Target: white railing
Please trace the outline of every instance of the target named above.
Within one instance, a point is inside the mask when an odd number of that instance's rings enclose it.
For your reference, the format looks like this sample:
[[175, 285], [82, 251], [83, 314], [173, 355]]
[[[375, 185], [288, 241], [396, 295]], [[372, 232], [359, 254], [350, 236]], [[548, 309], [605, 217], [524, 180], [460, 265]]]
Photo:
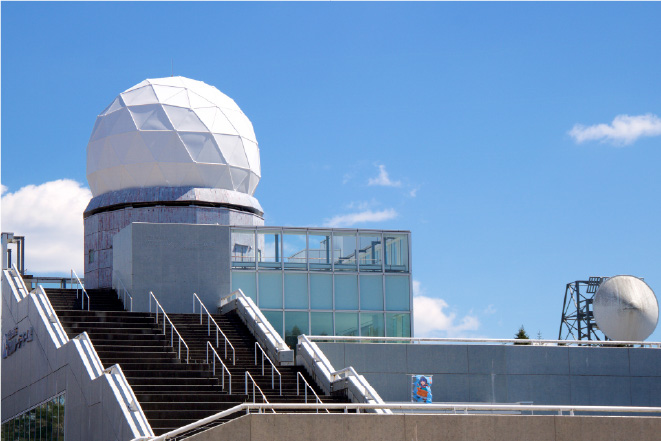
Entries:
[[125, 286], [121, 278], [117, 272], [115, 272], [115, 280], [117, 280], [118, 284], [115, 289], [116, 289], [118, 299], [121, 299], [125, 309], [126, 308], [127, 297], [129, 300], [129, 307], [128, 311], [132, 313], [132, 305], [133, 299], [128, 290]]
[[227, 372], [229, 379], [229, 390], [228, 392], [231, 396], [232, 392], [232, 378], [231, 374], [229, 370], [226, 366], [209, 341], [207, 341], [206, 352], [206, 363], [209, 364], [209, 348], [213, 352], [212, 363], [212, 372], [215, 377], [216, 363], [216, 357], [223, 367], [222, 374], [221, 385], [223, 390], [225, 390], [225, 372]]
[[333, 383], [344, 378], [348, 379], [352, 379], [362, 400], [368, 402], [372, 401], [376, 404], [382, 404], [383, 401], [378, 394], [362, 375], [358, 374], [352, 366], [335, 371], [333, 367], [318, 346], [309, 339], [306, 335], [303, 334], [298, 336], [299, 344], [303, 345], [305, 349], [311, 352], [313, 363], [317, 365], [323, 375], [327, 376], [329, 389]]
[[226, 296], [221, 299], [221, 311], [224, 313], [236, 308], [238, 314], [268, 354], [274, 360], [280, 365], [294, 365], [294, 351], [289, 348], [280, 335], [272, 326], [251, 298], [248, 297], [239, 289]]
[[[304, 383], [304, 390], [305, 402], [307, 405], [308, 401], [308, 397], [307, 390], [310, 389], [310, 390], [315, 397], [316, 398], [316, 402], [320, 404], [323, 404], [322, 400], [319, 397], [314, 390], [303, 376], [300, 371], [298, 372], [297, 373], [297, 396], [301, 395], [300, 394], [300, 390], [299, 385], [300, 382], [299, 379], [302, 379]], [[326, 409], [325, 409], [327, 413], [331, 413]], [[318, 413], [319, 409], [317, 409], [316, 413]]]
[[252, 402], [256, 404], [256, 389], [260, 393], [265, 404], [270, 404], [265, 395], [261, 389], [256, 383], [254, 379], [251, 374], [247, 371], [245, 371], [245, 395], [249, 396], [248, 387], [248, 379], [250, 379], [252, 383]]
[[178, 337], [178, 357], [181, 361], [181, 348], [182, 342], [185, 347], [187, 352], [186, 359], [186, 363], [190, 362], [189, 361], [189, 348], [172, 322], [167, 315], [163, 308], [158, 301], [153, 293], [150, 290], [149, 308], [149, 312], [152, 313], [152, 297], [156, 305], [155, 309], [156, 319], [157, 325], [159, 321], [158, 314], [158, 310], [160, 309], [164, 318], [163, 321], [163, 334], [166, 335], [166, 320], [170, 323], [171, 331], [170, 346], [174, 348], [174, 343], [173, 338], [175, 331]]
[[307, 410], [322, 409], [343, 411], [347, 414], [350, 410], [360, 414], [366, 410], [383, 409], [409, 411], [431, 410], [458, 413], [466, 413], [470, 411], [482, 412], [486, 411], [497, 412], [553, 412], [560, 416], [572, 417], [577, 413], [604, 413], [608, 414], [645, 413], [661, 414], [661, 407], [632, 407], [598, 406], [521, 405], [475, 404], [460, 405], [452, 404], [413, 404], [389, 403], [377, 404], [355, 403], [331, 403], [319, 404], [315, 403], [305, 404], [279, 403], [244, 403], [153, 438], [140, 438], [152, 441], [164, 441], [240, 412], [247, 413], [254, 411], [261, 413], [265, 411], [288, 410]]
[[85, 310], [85, 298], [87, 298], [87, 310], [89, 311], [90, 307], [89, 302], [90, 304], [90, 299], [88, 294], [86, 291], [83, 283], [73, 269], [71, 269], [71, 274], [72, 286], [74, 283], [74, 277], [75, 275], [76, 292], [77, 300], [81, 290], [83, 295], [82, 298], [81, 309]]
[[203, 324], [203, 318], [202, 311], [204, 310], [207, 315], [207, 326], [208, 336], [211, 336], [211, 326], [212, 321], [215, 326], [216, 331], [215, 335], [216, 339], [216, 347], [219, 347], [219, 333], [224, 339], [224, 356], [226, 360], [228, 357], [228, 351], [227, 353], [228, 345], [231, 349], [232, 353], [232, 364], [235, 365], [235, 349], [229, 340], [215, 320], [211, 315], [206, 307], [196, 293], [193, 293], [193, 313], [195, 313], [196, 299], [200, 306], [200, 324]]
[[388, 343], [430, 344], [433, 343], [477, 343], [500, 344], [513, 344], [519, 346], [629, 346], [654, 347], [661, 348], [661, 342], [627, 341], [616, 341], [608, 340], [604, 341], [586, 340], [566, 340], [518, 339], [499, 339], [477, 338], [419, 338], [397, 337], [369, 337], [347, 336], [317, 336], [307, 336], [308, 341], [343, 342]]
[[264, 376], [264, 362], [265, 358], [271, 365], [272, 389], [275, 389], [274, 383], [274, 379], [276, 372], [279, 378], [279, 392], [282, 396], [282, 378], [281, 374], [270, 359], [259, 343], [255, 341], [255, 365], [257, 365], [257, 349], [261, 350], [261, 375]]

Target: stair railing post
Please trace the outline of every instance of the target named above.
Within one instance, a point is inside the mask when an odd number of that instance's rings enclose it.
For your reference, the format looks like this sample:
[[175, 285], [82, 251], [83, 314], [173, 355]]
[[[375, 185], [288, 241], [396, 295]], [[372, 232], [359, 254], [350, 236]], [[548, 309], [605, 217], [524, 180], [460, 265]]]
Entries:
[[299, 376], [297, 374], [297, 396], [301, 395], [300, 394], [299, 386], [300, 382]]

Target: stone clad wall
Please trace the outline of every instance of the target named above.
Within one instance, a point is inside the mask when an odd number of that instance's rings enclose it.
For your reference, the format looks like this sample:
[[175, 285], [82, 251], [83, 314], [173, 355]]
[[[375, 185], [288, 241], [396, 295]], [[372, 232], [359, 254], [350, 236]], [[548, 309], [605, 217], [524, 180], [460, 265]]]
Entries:
[[385, 401], [410, 401], [410, 374], [433, 375], [433, 398], [435, 402], [467, 402], [510, 403], [530, 401], [536, 404], [571, 405], [661, 406], [661, 348], [629, 348], [487, 345], [447, 344], [443, 345], [403, 344], [317, 343], [337, 370], [351, 365], [367, 379]]

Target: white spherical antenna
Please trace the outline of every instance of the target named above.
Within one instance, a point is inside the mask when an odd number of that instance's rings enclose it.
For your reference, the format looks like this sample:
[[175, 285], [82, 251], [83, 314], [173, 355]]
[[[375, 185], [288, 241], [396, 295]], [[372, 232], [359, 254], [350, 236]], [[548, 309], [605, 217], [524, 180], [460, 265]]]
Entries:
[[598, 327], [608, 338], [618, 341], [643, 341], [650, 336], [657, 326], [659, 314], [658, 301], [652, 289], [642, 280], [636, 277], [625, 275], [610, 277], [602, 283], [594, 296], [593, 307], [594, 317]]
[[214, 87], [201, 82], [182, 77], [169, 77], [156, 79], [148, 79], [123, 92], [98, 116], [87, 147], [87, 178], [93, 195], [98, 196], [108, 192], [134, 188], [157, 187], [188, 187], [220, 189], [253, 195], [261, 177], [260, 154], [252, 124], [234, 101]]

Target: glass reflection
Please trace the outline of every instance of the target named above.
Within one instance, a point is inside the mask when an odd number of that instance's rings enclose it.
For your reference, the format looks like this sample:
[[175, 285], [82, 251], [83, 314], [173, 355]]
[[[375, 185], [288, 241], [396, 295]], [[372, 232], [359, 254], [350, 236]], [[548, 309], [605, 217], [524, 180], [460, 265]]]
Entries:
[[289, 232], [285, 230], [283, 237], [283, 248], [285, 252], [284, 267], [287, 269], [307, 269], [307, 263], [306, 252], [307, 248], [306, 241], [306, 236], [305, 232], [301, 233], [297, 232]]
[[381, 236], [376, 234], [359, 234], [359, 264], [362, 271], [382, 271], [382, 255]]
[[355, 233], [343, 233], [335, 232], [333, 235], [333, 257], [335, 270], [350, 270], [355, 271], [357, 267], [356, 264], [356, 237]]
[[331, 261], [332, 256], [331, 233], [329, 232], [310, 232], [308, 240], [309, 241], [308, 258], [311, 270], [330, 270], [332, 266]]

